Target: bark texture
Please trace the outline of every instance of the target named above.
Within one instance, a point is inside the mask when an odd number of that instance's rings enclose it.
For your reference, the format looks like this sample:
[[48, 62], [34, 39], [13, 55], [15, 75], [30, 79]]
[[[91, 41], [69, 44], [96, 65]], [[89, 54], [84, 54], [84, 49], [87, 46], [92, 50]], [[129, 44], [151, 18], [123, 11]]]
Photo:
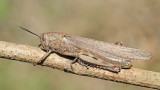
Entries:
[[[124, 83], [140, 86], [145, 87], [157, 89], [160, 89], [160, 73], [156, 72], [149, 71], [140, 69], [133, 68], [129, 69], [122, 69], [121, 72], [117, 73], [113, 73], [109, 71], [104, 70], [90, 67], [86, 67], [79, 64], [80, 63], [75, 63], [71, 65], [71, 63], [74, 58], [63, 56], [53, 53], [46, 59], [42, 65], [43, 66], [45, 66], [58, 69], [60, 70], [74, 74], [80, 75], [97, 78], [107, 80]], [[0, 41], [0, 58], [4, 58], [13, 60], [25, 62], [33, 64], [34, 63], [41, 59], [45, 54], [45, 52], [40, 49], [39, 48], [26, 45], [24, 45]]]

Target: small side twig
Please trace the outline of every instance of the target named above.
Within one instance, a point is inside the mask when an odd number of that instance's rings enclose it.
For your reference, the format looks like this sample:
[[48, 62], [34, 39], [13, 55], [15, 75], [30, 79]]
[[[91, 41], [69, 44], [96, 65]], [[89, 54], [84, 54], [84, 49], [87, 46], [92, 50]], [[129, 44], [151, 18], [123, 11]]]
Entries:
[[[156, 72], [149, 71], [140, 69], [133, 68], [129, 69], [122, 69], [121, 72], [117, 73], [115, 73], [105, 70], [89, 67], [87, 67], [87, 68], [77, 63], [72, 64], [72, 66], [70, 65], [72, 61], [72, 59], [67, 58], [60, 56], [55, 53], [53, 53], [46, 59], [42, 65], [43, 66], [45, 66], [58, 69], [60, 70], [69, 72], [74, 74], [86, 76], [97, 78], [105, 80], [110, 80], [112, 81], [125, 83], [140, 86], [147, 87], [151, 88], [160, 89], [160, 73]], [[32, 64], [38, 61], [45, 53], [45, 52], [38, 48], [26, 45], [17, 44], [1, 41], [0, 42], [0, 58], [4, 58], [18, 61], [27, 62]]]

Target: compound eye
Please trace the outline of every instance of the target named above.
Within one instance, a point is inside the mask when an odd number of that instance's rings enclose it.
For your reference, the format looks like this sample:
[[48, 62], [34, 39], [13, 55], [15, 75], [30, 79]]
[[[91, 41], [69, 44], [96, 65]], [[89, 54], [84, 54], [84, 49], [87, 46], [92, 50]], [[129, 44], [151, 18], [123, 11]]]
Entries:
[[42, 36], [42, 40], [45, 41], [45, 35], [43, 34]]
[[46, 35], [42, 34], [40, 36], [41, 41], [45, 41], [45, 36]]

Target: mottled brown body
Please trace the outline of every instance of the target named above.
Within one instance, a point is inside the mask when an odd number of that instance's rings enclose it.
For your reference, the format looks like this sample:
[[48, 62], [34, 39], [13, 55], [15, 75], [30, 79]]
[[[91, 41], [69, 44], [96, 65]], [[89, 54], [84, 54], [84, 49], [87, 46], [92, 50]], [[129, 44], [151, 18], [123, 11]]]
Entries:
[[[55, 32], [47, 32], [49, 33], [44, 33], [39, 36], [37, 35], [40, 39], [42, 47], [47, 51], [46, 55], [37, 63], [39, 63], [43, 60], [47, 58], [52, 52], [56, 52], [61, 54], [64, 55], [76, 57], [77, 62], [78, 62], [82, 65], [88, 66], [95, 67], [107, 70], [114, 72], [119, 72], [121, 68], [129, 68], [132, 66], [130, 60], [146, 60], [151, 58], [151, 54], [143, 50], [139, 49], [130, 48], [122, 46], [112, 44], [105, 42], [95, 40], [86, 38], [84, 37], [76, 36], [63, 33]], [[27, 31], [30, 32], [30, 31], [21, 27], [22, 29]], [[33, 32], [32, 34], [34, 34]]]

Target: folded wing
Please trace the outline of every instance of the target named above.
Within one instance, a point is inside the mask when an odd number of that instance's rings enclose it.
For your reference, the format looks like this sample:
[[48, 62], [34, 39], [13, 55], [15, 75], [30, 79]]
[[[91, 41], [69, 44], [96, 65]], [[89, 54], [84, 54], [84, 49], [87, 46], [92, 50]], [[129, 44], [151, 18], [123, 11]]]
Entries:
[[148, 52], [144, 50], [131, 48], [117, 45], [114, 45], [109, 43], [96, 40], [83, 37], [75, 36], [69, 37], [71, 36], [67, 36], [65, 37], [69, 42], [71, 44], [76, 46], [80, 46], [78, 47], [85, 49], [83, 50], [88, 50], [93, 52], [93, 54], [96, 53], [97, 55], [97, 52], [99, 56], [102, 57], [113, 57], [113, 61], [114, 59], [117, 60], [115, 59], [119, 60], [117, 58], [129, 60], [147, 60], [151, 58], [151, 54]]

